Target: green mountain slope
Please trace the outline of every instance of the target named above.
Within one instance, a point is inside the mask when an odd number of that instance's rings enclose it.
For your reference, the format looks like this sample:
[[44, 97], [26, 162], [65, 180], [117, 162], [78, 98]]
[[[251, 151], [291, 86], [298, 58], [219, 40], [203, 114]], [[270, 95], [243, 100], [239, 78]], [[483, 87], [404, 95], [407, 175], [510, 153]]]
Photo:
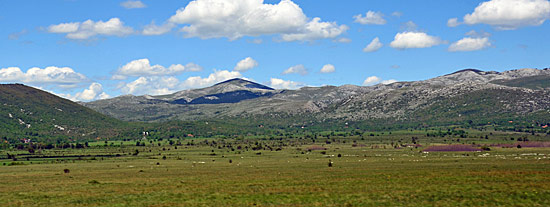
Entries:
[[16, 140], [29, 139], [53, 142], [71, 140], [89, 139], [101, 136], [113, 136], [116, 132], [114, 129], [124, 124], [123, 122], [101, 114], [74, 102], [34, 88], [19, 84], [0, 84], [0, 130], [0, 138], [12, 142]]

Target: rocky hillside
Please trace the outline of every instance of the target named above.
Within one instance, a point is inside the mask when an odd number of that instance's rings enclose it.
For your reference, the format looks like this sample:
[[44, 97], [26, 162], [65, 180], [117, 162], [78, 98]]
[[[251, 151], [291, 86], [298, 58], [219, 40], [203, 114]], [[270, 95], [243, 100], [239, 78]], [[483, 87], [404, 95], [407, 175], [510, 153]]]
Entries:
[[350, 85], [337, 86], [307, 87], [296, 90], [277, 90], [242, 79], [235, 79], [223, 82], [207, 88], [187, 90], [164, 96], [124, 96], [82, 104], [105, 114], [124, 120], [133, 121], [197, 120], [233, 117], [243, 118], [250, 117], [262, 117], [268, 120], [273, 118], [288, 117], [300, 118], [304, 120], [347, 120], [351, 121], [378, 120], [390, 120], [396, 122], [418, 121], [443, 123], [493, 117], [526, 116], [534, 114], [550, 114], [550, 70], [524, 69], [501, 72], [466, 69], [450, 74], [422, 81], [406, 82], [398, 82], [386, 85], [382, 84], [367, 87]]

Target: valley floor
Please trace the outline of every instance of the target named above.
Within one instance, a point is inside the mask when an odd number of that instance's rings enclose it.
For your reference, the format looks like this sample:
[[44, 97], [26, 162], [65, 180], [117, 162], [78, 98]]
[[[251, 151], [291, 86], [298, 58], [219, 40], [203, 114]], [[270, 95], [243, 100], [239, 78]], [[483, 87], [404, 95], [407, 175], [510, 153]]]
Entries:
[[[408, 147], [397, 149], [375, 145], [364, 145], [354, 146], [350, 143], [288, 146], [278, 150], [252, 150], [223, 148], [204, 145], [161, 146], [139, 147], [129, 145], [124, 147], [93, 147], [86, 149], [53, 150], [42, 153], [59, 157], [34, 158], [22, 161], [22, 165], [0, 165], [0, 206], [550, 206], [550, 148], [508, 148], [492, 147], [491, 151], [471, 152], [425, 152], [413, 147]], [[58, 158], [76, 154], [90, 156], [68, 159]], [[114, 157], [100, 157], [108, 154]], [[140, 153], [134, 155], [136, 148]]]

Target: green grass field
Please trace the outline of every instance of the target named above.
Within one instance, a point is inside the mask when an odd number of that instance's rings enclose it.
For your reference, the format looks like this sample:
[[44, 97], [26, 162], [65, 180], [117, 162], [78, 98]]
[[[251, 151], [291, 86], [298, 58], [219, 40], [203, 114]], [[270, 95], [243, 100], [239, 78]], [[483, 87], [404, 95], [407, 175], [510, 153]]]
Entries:
[[183, 140], [180, 146], [169, 145], [167, 141], [146, 142], [146, 146], [135, 147], [135, 142], [115, 142], [104, 147], [104, 142], [90, 143], [91, 147], [83, 149], [46, 150], [30, 155], [25, 151], [1, 151], [2, 156], [7, 153], [16, 154], [17, 160], [0, 159], [0, 206], [550, 206], [550, 148], [508, 148], [492, 147], [490, 151], [470, 152], [421, 152], [422, 148], [406, 147], [395, 148], [388, 144], [375, 144], [379, 138], [387, 140], [397, 139], [388, 135], [365, 140], [357, 138], [341, 138], [329, 143], [296, 138], [286, 140], [230, 139], [203, 139]]

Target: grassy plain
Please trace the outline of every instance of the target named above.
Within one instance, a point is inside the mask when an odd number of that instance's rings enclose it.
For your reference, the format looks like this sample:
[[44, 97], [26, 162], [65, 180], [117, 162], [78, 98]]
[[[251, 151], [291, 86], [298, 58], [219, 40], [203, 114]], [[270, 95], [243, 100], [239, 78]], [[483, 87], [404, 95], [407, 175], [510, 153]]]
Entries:
[[[392, 147], [390, 142], [398, 143], [397, 136], [405, 137], [404, 132], [364, 138], [354, 137], [334, 139], [318, 138], [314, 144], [312, 139], [188, 139], [169, 145], [168, 140], [147, 142], [145, 146], [136, 147], [134, 142], [108, 142], [106, 147], [104, 142], [89, 143], [90, 148], [80, 149], [46, 150], [30, 155], [22, 151], [1, 151], [2, 155], [8, 153], [17, 154], [18, 161], [0, 159], [0, 206], [550, 206], [550, 148], [510, 148], [492, 147], [490, 151], [470, 152], [422, 152], [422, 147]], [[486, 140], [481, 135], [477, 143]]]

